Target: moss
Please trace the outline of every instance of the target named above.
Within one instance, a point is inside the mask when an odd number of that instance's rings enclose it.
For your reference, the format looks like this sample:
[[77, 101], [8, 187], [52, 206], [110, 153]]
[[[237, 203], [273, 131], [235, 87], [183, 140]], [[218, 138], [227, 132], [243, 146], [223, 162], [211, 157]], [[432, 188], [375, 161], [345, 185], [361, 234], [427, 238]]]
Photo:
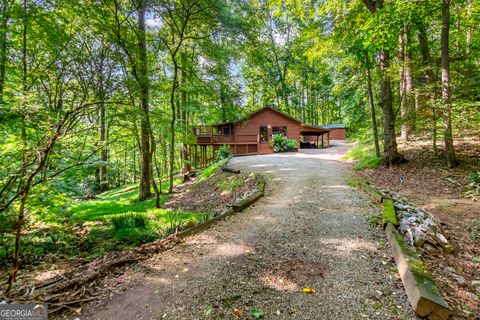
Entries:
[[[430, 299], [435, 300], [436, 302], [441, 304], [442, 299], [439, 290], [434, 281], [432, 276], [426, 271], [423, 263], [420, 259], [416, 251], [412, 247], [408, 245], [403, 237], [402, 237], [393, 227], [391, 231], [394, 236], [397, 244], [401, 251], [404, 256], [408, 261], [409, 266], [418, 288], [424, 291], [429, 295]], [[439, 299], [435, 299], [436, 296]]]
[[396, 214], [394, 206], [393, 201], [389, 199], [386, 199], [383, 204], [384, 208], [383, 215], [383, 219], [384, 225], [391, 223], [395, 226], [399, 225]]

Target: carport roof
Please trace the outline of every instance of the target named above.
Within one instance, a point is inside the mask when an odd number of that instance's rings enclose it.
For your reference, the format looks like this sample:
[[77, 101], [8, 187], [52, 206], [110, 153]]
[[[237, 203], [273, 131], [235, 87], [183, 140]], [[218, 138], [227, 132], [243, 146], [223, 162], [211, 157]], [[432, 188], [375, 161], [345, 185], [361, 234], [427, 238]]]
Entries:
[[301, 135], [306, 136], [319, 136], [327, 133], [331, 130], [328, 129], [320, 128], [312, 126], [302, 124], [300, 132]]

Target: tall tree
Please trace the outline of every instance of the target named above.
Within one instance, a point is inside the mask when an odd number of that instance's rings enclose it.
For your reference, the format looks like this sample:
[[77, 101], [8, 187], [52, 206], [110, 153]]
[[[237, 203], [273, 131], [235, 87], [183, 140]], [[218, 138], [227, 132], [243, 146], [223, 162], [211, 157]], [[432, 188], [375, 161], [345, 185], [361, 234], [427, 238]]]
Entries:
[[451, 112], [451, 88], [450, 65], [449, 39], [451, 15], [450, 12], [450, 4], [451, 0], [443, 0], [442, 5], [442, 20], [441, 43], [441, 54], [442, 76], [442, 105], [443, 111], [444, 133], [445, 155], [448, 168], [449, 167], [454, 167], [457, 163], [453, 142]]
[[[115, 0], [110, 1], [104, 0], [104, 6], [114, 13], [112, 18], [108, 13], [103, 12], [104, 27], [111, 28], [117, 45], [123, 50], [127, 58], [129, 72], [134, 80], [136, 85], [136, 92], [139, 102], [140, 128], [140, 144], [139, 142], [141, 168], [140, 169], [140, 177], [139, 200], [146, 200], [152, 196], [151, 186], [152, 166], [151, 128], [150, 119], [150, 89], [149, 64], [147, 49], [146, 15], [147, 5], [147, 0], [139, 0], [133, 4], [136, 15], [132, 12], [122, 13], [125, 9], [125, 4]], [[135, 21], [131, 21], [133, 16], [136, 16]]]
[[369, 101], [370, 111], [371, 117], [372, 129], [374, 137], [375, 152], [377, 157], [381, 157], [380, 151], [378, 135], [378, 130], [376, 120], [376, 116], [372, 84], [370, 68], [371, 68], [370, 63], [368, 50], [365, 53], [365, 68], [367, 80], [367, 89]]
[[[390, 65], [390, 52], [386, 49], [382, 49], [379, 54], [380, 58], [380, 82], [382, 101], [383, 120], [384, 138], [384, 145], [383, 162], [388, 165], [400, 163], [403, 159], [403, 156], [398, 153], [397, 146], [395, 128], [395, 114], [393, 108], [393, 103], [391, 81], [389, 73]], [[376, 14], [377, 11], [383, 9], [384, 5], [384, 0], [378, 0], [374, 1], [370, 0], [363, 0], [363, 2], [367, 8], [372, 14]]]
[[10, 15], [11, 8], [14, 1], [12, 0], [2, 0], [0, 3], [0, 102], [2, 102], [3, 98], [5, 83], [6, 67], [7, 63], [8, 51], [8, 35]]

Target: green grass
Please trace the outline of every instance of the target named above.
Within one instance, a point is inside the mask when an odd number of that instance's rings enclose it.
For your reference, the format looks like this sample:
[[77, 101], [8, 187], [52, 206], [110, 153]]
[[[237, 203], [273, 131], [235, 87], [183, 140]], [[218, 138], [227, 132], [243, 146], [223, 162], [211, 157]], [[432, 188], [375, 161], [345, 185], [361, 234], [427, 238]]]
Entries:
[[[153, 197], [145, 201], [138, 201], [138, 184], [129, 184], [103, 193], [91, 200], [76, 202], [68, 198], [60, 205], [51, 205], [38, 222], [32, 221], [29, 233], [22, 238], [22, 260], [26, 263], [34, 263], [49, 258], [68, 258], [77, 257], [91, 259], [98, 257], [107, 252], [122, 250], [137, 246], [166, 236], [174, 231], [177, 227], [208, 219], [211, 214], [203, 213], [174, 211], [169, 209], [155, 208], [155, 201]], [[6, 227], [5, 223], [0, 225], [0, 264], [6, 264], [7, 255], [10, 258], [14, 239], [13, 234], [2, 229]], [[213, 175], [225, 161], [215, 164], [199, 173], [200, 179], [205, 179]], [[162, 194], [160, 200], [161, 205], [171, 197], [166, 194]], [[164, 180], [161, 187], [163, 192], [168, 191], [168, 181]], [[175, 178], [174, 185], [180, 185], [182, 178]]]
[[198, 172], [197, 175], [198, 177], [197, 182], [201, 181], [209, 177], [215, 173], [222, 165], [226, 163], [227, 159], [225, 159], [220, 161], [219, 161], [207, 168]]
[[[101, 194], [94, 200], [84, 201], [69, 208], [73, 222], [90, 221], [101, 221], [106, 216], [130, 212], [145, 212], [154, 207], [155, 200], [154, 198], [140, 202], [138, 200], [138, 184], [133, 185], [133, 184], [111, 190]], [[160, 197], [160, 203], [162, 204], [168, 200], [170, 196], [163, 193]], [[168, 187], [168, 181], [162, 181], [162, 191], [165, 192]], [[178, 178], [174, 180], [174, 185], [180, 183], [181, 179]]]
[[354, 169], [359, 170], [363, 170], [369, 168], [374, 169], [379, 167], [382, 162], [382, 158], [376, 156], [373, 146], [358, 143], [352, 147], [343, 158], [355, 161]]
[[245, 177], [240, 175], [235, 175], [233, 176], [232, 176], [227, 179], [220, 184], [220, 190], [223, 191], [233, 191], [243, 184], [245, 183]]
[[[180, 212], [155, 207], [155, 198], [140, 202], [138, 202], [138, 185], [129, 185], [121, 188], [114, 189], [99, 195], [97, 199], [82, 202], [69, 208], [72, 218], [72, 222], [88, 225], [90, 232], [81, 244], [81, 250], [89, 253], [88, 258], [94, 258], [106, 252], [133, 247], [166, 236], [179, 226], [185, 225], [189, 221], [201, 221], [206, 219], [206, 213]], [[170, 195], [162, 194], [159, 202], [162, 204], [169, 199]], [[166, 189], [169, 185], [165, 180], [162, 185], [162, 189]], [[175, 184], [180, 183], [181, 179], [176, 179]]]

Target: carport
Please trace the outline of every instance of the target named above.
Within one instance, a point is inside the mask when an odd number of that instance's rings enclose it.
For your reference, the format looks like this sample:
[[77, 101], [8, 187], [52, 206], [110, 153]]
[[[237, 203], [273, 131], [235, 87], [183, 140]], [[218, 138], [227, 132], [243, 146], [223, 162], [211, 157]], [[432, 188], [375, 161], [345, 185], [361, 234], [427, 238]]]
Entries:
[[[320, 148], [329, 147], [329, 129], [324, 129], [306, 125], [301, 126], [300, 134], [303, 138], [303, 142], [300, 142], [300, 148], [312, 148], [310, 147], [313, 143], [316, 148]], [[320, 147], [319, 145], [320, 142]]]

